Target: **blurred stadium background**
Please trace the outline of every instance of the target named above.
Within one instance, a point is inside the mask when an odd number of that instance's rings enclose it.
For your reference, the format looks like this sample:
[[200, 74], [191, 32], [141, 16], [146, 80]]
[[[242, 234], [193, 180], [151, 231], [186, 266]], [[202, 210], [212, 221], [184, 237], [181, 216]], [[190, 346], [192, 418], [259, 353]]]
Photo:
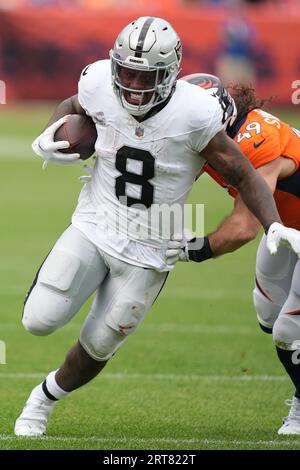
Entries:
[[291, 84], [300, 73], [300, 58], [298, 45], [300, 18], [299, 0], [283, 0], [247, 2], [234, 0], [195, 1], [187, 0], [138, 0], [134, 2], [127, 0], [47, 0], [0, 0], [0, 79], [7, 83], [7, 97], [8, 101], [22, 99], [58, 99], [76, 92], [77, 78], [84, 64], [107, 57], [108, 52], [114, 41], [119, 30], [133, 18], [145, 14], [165, 17], [176, 26], [184, 47], [183, 74], [203, 70], [221, 75], [226, 82], [234, 80], [247, 80], [255, 83], [260, 94], [273, 94], [279, 104], [290, 104]]
[[[300, 77], [299, 31], [300, 27], [300, 5], [298, 0], [251, 1], [207, 0], [73, 0], [0, 0], [0, 81], [6, 85], [6, 100], [0, 99], [0, 156], [1, 178], [0, 259], [0, 340], [5, 341], [7, 349], [6, 365], [0, 365], [0, 394], [1, 400], [0, 449], [248, 449], [300, 449], [300, 439], [278, 437], [276, 432], [287, 409], [282, 402], [294, 392], [275, 357], [271, 338], [263, 334], [257, 326], [251, 297], [257, 240], [232, 255], [197, 266], [180, 264], [171, 275], [166, 287], [140, 330], [120, 351], [101, 376], [63, 403], [58, 404], [49, 428], [49, 437], [41, 440], [15, 439], [12, 433], [14, 421], [32, 387], [50, 370], [58, 367], [68, 349], [76, 339], [88, 305], [62, 330], [47, 338], [32, 337], [22, 329], [20, 320], [24, 295], [45, 255], [69, 222], [81, 186], [77, 179], [83, 168], [50, 167], [42, 173], [40, 160], [32, 155], [30, 143], [45, 125], [56, 101], [76, 93], [77, 82], [81, 69], [90, 62], [106, 58], [118, 31], [134, 17], [145, 15], [162, 16], [171, 22], [182, 38], [184, 55], [181, 75], [199, 71], [219, 74], [226, 83], [240, 81], [253, 83], [261, 97], [273, 96], [272, 105], [279, 116], [300, 128], [299, 106], [292, 104], [292, 83]], [[233, 204], [221, 189], [204, 176], [193, 190], [189, 201], [205, 203], [206, 231], [212, 230]]]

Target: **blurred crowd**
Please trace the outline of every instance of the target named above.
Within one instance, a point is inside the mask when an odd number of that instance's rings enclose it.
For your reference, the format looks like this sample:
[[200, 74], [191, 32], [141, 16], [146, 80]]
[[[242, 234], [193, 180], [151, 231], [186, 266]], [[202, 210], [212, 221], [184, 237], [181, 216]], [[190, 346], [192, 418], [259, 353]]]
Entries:
[[[125, 7], [134, 6], [138, 7], [143, 6], [143, 7], [147, 6], [147, 0], [136, 0], [133, 3], [132, 0], [0, 0], [0, 9], [12, 10], [18, 7], [34, 7], [51, 6], [63, 8], [72, 8], [99, 9], [107, 7], [107, 8], [116, 6], [121, 8]], [[159, 0], [156, 1], [159, 3]]]
[[237, 4], [238, 3], [248, 5], [246, 4], [254, 5], [263, 4], [267, 4], [275, 6], [284, 6], [291, 5], [300, 7], [299, 0], [184, 0], [185, 4], [204, 5], [214, 5], [231, 6], [233, 3]]
[[[92, 9], [114, 6], [122, 7], [125, 6], [147, 6], [147, 0], [135, 0], [135, 3], [130, 0], [0, 0], [0, 9], [13, 9], [22, 6], [53, 6], [73, 8], [94, 8]], [[300, 9], [300, 0], [173, 0], [176, 2], [188, 5], [211, 6], [209, 5], [224, 6], [230, 6], [234, 3], [259, 5], [257, 4], [268, 4], [274, 6], [292, 6]]]
[[56, 6], [69, 6], [67, 7], [73, 6], [77, 7], [84, 3], [80, 0], [0, 0], [0, 8], [7, 9], [7, 10], [12, 9], [23, 6], [37, 6], [37, 7], [45, 5]]
[[[240, 83], [253, 85], [262, 96], [274, 95], [281, 103], [290, 104], [290, 85], [300, 74], [300, 51], [298, 45], [300, 26], [300, 0], [76, 0], [0, 0], [0, 78], [8, 83], [9, 99], [59, 99], [76, 90], [76, 82], [83, 65], [107, 57], [108, 50], [115, 39], [116, 30], [122, 19], [142, 14], [170, 17], [182, 35], [184, 47], [183, 75], [202, 70], [219, 76], [224, 84]], [[66, 28], [73, 20], [75, 27]], [[64, 34], [52, 34], [56, 30]], [[176, 5], [183, 6], [176, 9]]]
[[267, 3], [275, 5], [279, 5], [294, 4], [294, 5], [299, 4], [299, 0], [185, 0], [185, 3], [192, 3], [202, 5], [209, 4], [228, 5], [232, 5], [233, 3], [254, 4], [263, 4], [263, 3], [267, 4]]

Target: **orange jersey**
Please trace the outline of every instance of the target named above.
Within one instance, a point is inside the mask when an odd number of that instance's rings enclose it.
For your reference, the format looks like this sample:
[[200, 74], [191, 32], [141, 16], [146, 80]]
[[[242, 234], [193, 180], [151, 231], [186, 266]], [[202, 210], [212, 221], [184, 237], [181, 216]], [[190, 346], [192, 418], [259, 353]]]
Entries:
[[[289, 176], [277, 181], [276, 189], [274, 193], [274, 197], [279, 213], [284, 224], [294, 228], [300, 229], [300, 131], [293, 128], [276, 117], [261, 110], [253, 110], [235, 126], [234, 135], [230, 135], [238, 144], [241, 150], [252, 164], [254, 168], [258, 168], [282, 156], [287, 157], [293, 160], [295, 164], [294, 172]], [[233, 197], [237, 195], [237, 190], [226, 183], [218, 173], [207, 163], [204, 169], [217, 183], [226, 188]]]

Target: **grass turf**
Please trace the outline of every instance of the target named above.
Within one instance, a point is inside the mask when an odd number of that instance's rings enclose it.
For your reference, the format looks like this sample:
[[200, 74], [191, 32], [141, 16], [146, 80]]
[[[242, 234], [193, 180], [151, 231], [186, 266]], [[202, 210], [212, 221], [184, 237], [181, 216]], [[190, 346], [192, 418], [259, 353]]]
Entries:
[[[271, 337], [261, 332], [257, 325], [251, 297], [257, 241], [236, 253], [198, 265], [180, 263], [169, 277], [165, 288], [138, 332], [129, 339], [98, 378], [56, 406], [49, 426], [48, 437], [40, 439], [14, 438], [13, 433], [14, 420], [20, 412], [30, 391], [48, 372], [59, 366], [68, 350], [76, 340], [89, 302], [68, 325], [50, 337], [34, 337], [23, 330], [20, 320], [24, 295], [45, 255], [68, 224], [81, 186], [77, 179], [82, 172], [82, 168], [50, 166], [46, 171], [41, 171], [41, 161], [32, 155], [30, 143], [46, 121], [50, 111], [48, 107], [29, 106], [12, 108], [2, 106], [0, 118], [0, 161], [1, 165], [0, 272], [0, 339], [7, 344], [7, 365], [0, 365], [1, 414], [0, 429], [0, 449], [300, 449], [300, 437], [278, 437], [277, 430], [288, 410], [282, 402], [294, 392], [276, 357]], [[206, 230], [212, 230], [233, 204], [229, 197], [205, 176], [196, 184], [189, 201], [205, 203]], [[294, 125], [300, 127], [295, 114], [284, 117]]]

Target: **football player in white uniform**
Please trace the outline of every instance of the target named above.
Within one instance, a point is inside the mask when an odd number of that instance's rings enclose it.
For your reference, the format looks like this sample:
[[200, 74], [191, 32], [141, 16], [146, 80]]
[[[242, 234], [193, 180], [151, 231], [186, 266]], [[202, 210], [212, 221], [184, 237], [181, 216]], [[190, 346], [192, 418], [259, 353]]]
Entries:
[[[242, 199], [267, 231], [272, 224], [280, 220], [271, 192], [261, 177], [255, 172], [223, 129], [234, 112], [234, 105], [231, 100], [228, 107], [216, 96], [210, 96], [203, 90], [183, 81], [176, 83], [182, 56], [180, 39], [170, 24], [161, 18], [141, 17], [124, 28], [117, 38], [109, 60], [101, 60], [85, 68], [79, 82], [78, 95], [61, 102], [46, 129], [33, 143], [33, 150], [46, 161], [65, 164], [78, 162], [79, 154], [66, 155], [58, 151], [69, 146], [69, 142], [54, 142], [54, 134], [68, 114], [87, 114], [92, 118], [97, 128], [98, 138], [95, 146], [97, 158], [90, 181], [84, 186], [70, 226], [59, 239], [41, 267], [25, 301], [23, 323], [26, 330], [36, 335], [48, 335], [69, 322], [87, 299], [96, 292], [92, 306], [82, 328], [79, 340], [68, 354], [62, 366], [48, 375], [44, 381], [33, 389], [15, 425], [15, 434], [22, 436], [41, 436], [46, 432], [47, 422], [55, 403], [94, 378], [130, 334], [134, 332], [154, 302], [177, 258], [176, 250], [169, 252], [166, 260], [166, 244], [160, 230], [148, 216], [153, 205], [177, 203], [182, 206], [201, 167], [208, 160], [226, 180], [239, 189]], [[127, 228], [137, 217], [142, 237]], [[202, 249], [203, 256], [211, 249], [206, 244]], [[144, 236], [149, 230], [154, 233], [153, 237]]]

